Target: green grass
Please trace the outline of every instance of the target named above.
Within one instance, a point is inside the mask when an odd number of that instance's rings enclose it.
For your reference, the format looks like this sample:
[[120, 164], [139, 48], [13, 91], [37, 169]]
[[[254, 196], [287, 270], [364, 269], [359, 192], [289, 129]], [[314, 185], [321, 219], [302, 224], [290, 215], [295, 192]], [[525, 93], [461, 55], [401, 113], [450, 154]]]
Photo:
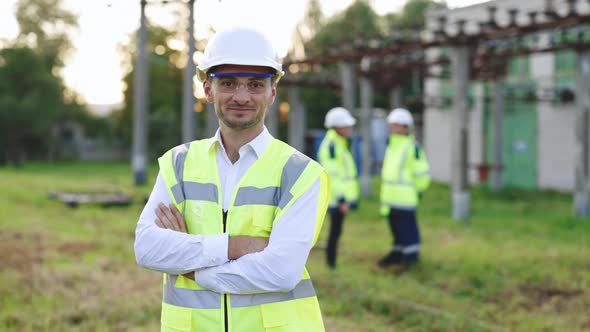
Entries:
[[[535, 193], [510, 190], [498, 195], [483, 188], [471, 188], [472, 212], [468, 223], [458, 223], [450, 219], [449, 188], [435, 183], [426, 194], [418, 213], [422, 239], [421, 264], [403, 273], [375, 269], [375, 262], [389, 250], [391, 238], [386, 221], [378, 216], [378, 203], [373, 199], [363, 201], [360, 209], [347, 216], [341, 241], [337, 268], [334, 272], [325, 266], [324, 245], [329, 223], [327, 218], [318, 245], [312, 251], [308, 264], [319, 298], [328, 331], [590, 331], [590, 220], [572, 217], [572, 196], [551, 192]], [[160, 274], [137, 268], [133, 253], [134, 227], [157, 171], [153, 168], [148, 172], [152, 183], [141, 187], [133, 186], [131, 173], [127, 164], [72, 163], [68, 164], [30, 164], [18, 169], [8, 167], [0, 168], [0, 295], [0, 331], [152, 331], [159, 330]], [[129, 207], [107, 208], [88, 206], [72, 209], [55, 200], [48, 199], [48, 191], [120, 191], [133, 195], [134, 203]]]

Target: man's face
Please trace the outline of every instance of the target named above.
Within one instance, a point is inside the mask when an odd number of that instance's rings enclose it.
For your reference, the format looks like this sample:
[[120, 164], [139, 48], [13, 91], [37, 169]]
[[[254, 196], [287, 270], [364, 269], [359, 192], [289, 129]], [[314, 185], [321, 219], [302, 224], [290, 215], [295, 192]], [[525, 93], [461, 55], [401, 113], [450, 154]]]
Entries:
[[[276, 95], [276, 84], [271, 83], [271, 78], [254, 76], [257, 74], [267, 74], [271, 72], [268, 67], [233, 65], [223, 65], [218, 68], [214, 72], [217, 77], [208, 77], [204, 84], [204, 90], [207, 97], [207, 101], [214, 104], [216, 114], [222, 124], [232, 129], [246, 129], [254, 127], [263, 126], [264, 118], [269, 106], [273, 103]], [[234, 76], [227, 73], [239, 73]], [[245, 73], [251, 73], [254, 75], [248, 75]]]
[[389, 126], [389, 130], [390, 134], [407, 135], [409, 134], [409, 129], [407, 125], [402, 125], [395, 123], [390, 123]]
[[352, 136], [353, 132], [353, 127], [351, 126], [349, 127], [335, 127], [334, 130], [341, 136], [348, 138]]

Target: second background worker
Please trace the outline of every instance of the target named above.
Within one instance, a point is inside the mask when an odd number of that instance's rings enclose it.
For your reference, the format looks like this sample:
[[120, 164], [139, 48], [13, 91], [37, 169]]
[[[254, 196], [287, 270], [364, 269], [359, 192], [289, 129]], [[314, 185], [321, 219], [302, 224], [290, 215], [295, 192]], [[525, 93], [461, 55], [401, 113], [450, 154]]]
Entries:
[[378, 265], [384, 267], [401, 264], [404, 268], [414, 264], [419, 261], [420, 247], [420, 237], [416, 213], [419, 202], [423, 193], [428, 187], [430, 183], [429, 166], [425, 153], [421, 146], [416, 143], [413, 133], [414, 125], [413, 117], [408, 110], [401, 108], [396, 108], [388, 115], [387, 119], [390, 135], [382, 169], [381, 198], [381, 215], [387, 216], [393, 237], [393, 245], [391, 251], [386, 256], [379, 260]]

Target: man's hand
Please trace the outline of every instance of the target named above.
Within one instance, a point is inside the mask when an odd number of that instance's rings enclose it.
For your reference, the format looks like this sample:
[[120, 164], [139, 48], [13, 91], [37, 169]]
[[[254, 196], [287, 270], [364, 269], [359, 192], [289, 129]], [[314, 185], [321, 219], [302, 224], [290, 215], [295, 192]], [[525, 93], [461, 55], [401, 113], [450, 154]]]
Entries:
[[350, 211], [350, 203], [345, 202], [340, 204], [339, 207], [341, 213], [346, 214]]
[[195, 272], [193, 271], [186, 273], [182, 275], [182, 276], [192, 280], [195, 280]]
[[[251, 253], [258, 252], [262, 251], [268, 244], [268, 238], [261, 237], [245, 236], [234, 236], [229, 238], [228, 251], [228, 257], [231, 261], [239, 258], [244, 255]], [[189, 279], [195, 280], [195, 272], [192, 271], [181, 275]]]
[[[239, 258], [247, 254], [258, 252], [262, 251], [268, 244], [268, 238], [261, 237], [245, 236], [234, 236], [229, 238], [228, 249], [228, 257], [231, 261]], [[181, 275], [189, 279], [195, 280], [195, 272], [192, 271]]]
[[155, 210], [157, 217], [155, 222], [158, 227], [166, 229], [170, 229], [175, 231], [187, 233], [186, 225], [184, 221], [183, 217], [178, 209], [172, 203], [168, 208], [161, 202]]
[[[228, 243], [228, 257], [230, 260], [234, 260], [251, 253], [263, 251], [268, 244], [268, 238], [263, 237], [243, 236], [230, 236]], [[155, 222], [158, 227], [186, 233], [187, 231], [183, 217], [178, 209], [172, 204], [168, 207], [160, 202], [156, 211], [157, 218]], [[194, 272], [190, 272], [183, 275], [188, 278], [194, 280]]]
[[239, 258], [247, 254], [263, 251], [268, 244], [268, 238], [261, 237], [245, 236], [232, 236], [229, 238], [228, 251], [228, 257], [231, 261]]

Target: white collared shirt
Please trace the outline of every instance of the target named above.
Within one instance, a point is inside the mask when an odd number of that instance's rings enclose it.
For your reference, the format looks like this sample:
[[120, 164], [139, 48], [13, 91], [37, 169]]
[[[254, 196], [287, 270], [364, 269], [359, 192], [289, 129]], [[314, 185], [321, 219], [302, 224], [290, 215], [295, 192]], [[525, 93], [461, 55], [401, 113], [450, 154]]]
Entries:
[[[299, 282], [310, 251], [315, 231], [315, 224], [320, 188], [319, 179], [299, 198], [295, 202], [275, 224], [271, 232], [268, 246], [261, 252], [246, 255], [236, 260], [228, 261], [228, 233], [211, 235], [188, 234], [160, 228], [155, 224], [156, 217], [155, 210], [159, 203], [170, 205], [171, 201], [166, 185], [159, 173], [157, 179], [149, 199], [141, 214], [136, 228], [135, 251], [138, 264], [143, 267], [170, 274], [183, 274], [194, 270], [196, 282], [201, 286], [220, 293], [252, 293], [272, 291], [286, 291], [291, 289]], [[215, 135], [210, 149], [215, 149], [221, 189], [223, 210], [227, 211], [233, 194], [240, 180], [268, 146], [273, 138], [265, 127], [262, 133], [239, 149], [239, 158], [233, 165], [226, 154], [219, 129]]]

